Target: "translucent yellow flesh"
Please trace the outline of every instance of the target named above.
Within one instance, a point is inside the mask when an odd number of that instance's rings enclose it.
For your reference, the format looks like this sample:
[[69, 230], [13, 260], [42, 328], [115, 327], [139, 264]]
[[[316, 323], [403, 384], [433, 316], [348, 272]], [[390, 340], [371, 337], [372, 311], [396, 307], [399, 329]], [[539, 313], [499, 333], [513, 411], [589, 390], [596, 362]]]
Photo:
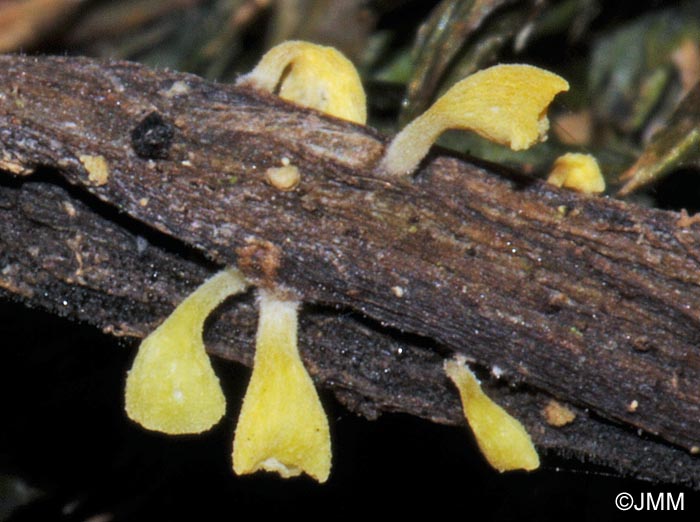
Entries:
[[238, 83], [248, 83], [273, 93], [279, 86], [279, 96], [287, 100], [327, 113], [336, 117], [363, 124], [366, 122], [366, 98], [360, 78], [353, 64], [338, 51], [332, 48], [300, 41], [288, 41], [277, 46], [266, 53], [252, 72], [242, 77]]
[[531, 440], [523, 425], [485, 395], [476, 378], [466, 366], [463, 360], [449, 360], [444, 363], [445, 372], [458, 388], [462, 402], [464, 414], [487, 461], [500, 472], [518, 469], [532, 470], [539, 467], [539, 457]]
[[580, 192], [588, 194], [599, 193], [604, 192], [606, 187], [604, 178], [596, 160], [592, 155], [576, 153], [568, 153], [559, 157], [555, 162], [547, 181], [555, 186], [568, 188]]
[[210, 312], [228, 296], [243, 291], [246, 286], [245, 278], [236, 270], [229, 268], [218, 273], [204, 283], [183, 301], [163, 323], [141, 343], [133, 365], [128, 374], [125, 394], [126, 412], [131, 419], [148, 429], [171, 434], [199, 433], [212, 427], [225, 414], [225, 401], [218, 379], [214, 373], [202, 340], [203, 324]]
[[233, 468], [238, 475], [246, 474], [261, 470], [274, 471], [287, 478], [304, 472], [320, 482], [325, 482], [329, 476], [331, 464], [330, 436], [328, 422], [313, 383], [304, 366], [297, 348], [297, 303], [279, 300], [269, 293], [261, 290], [259, 303], [260, 313], [253, 373], [246, 394], [236, 430], [233, 452]]
[[471, 130], [492, 141], [509, 147], [514, 150], [526, 149], [545, 138], [549, 127], [546, 110], [557, 93], [568, 90], [568, 83], [561, 77], [545, 70], [527, 65], [512, 64], [495, 66], [475, 73], [454, 85], [423, 114], [403, 129], [390, 144], [382, 163], [384, 169], [391, 174], [400, 175], [412, 172], [424, 157], [435, 140], [447, 129], [460, 129]]

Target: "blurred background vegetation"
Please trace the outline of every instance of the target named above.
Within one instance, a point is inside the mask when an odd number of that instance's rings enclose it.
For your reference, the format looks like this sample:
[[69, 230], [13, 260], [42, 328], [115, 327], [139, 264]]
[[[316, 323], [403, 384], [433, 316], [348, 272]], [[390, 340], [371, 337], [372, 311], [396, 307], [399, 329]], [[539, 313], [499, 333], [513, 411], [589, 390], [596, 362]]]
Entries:
[[[607, 179], [609, 196], [619, 196], [620, 190], [639, 204], [693, 212], [700, 210], [700, 0], [617, 2], [586, 0], [0, 0], [0, 52], [79, 55], [137, 61], [153, 66], [191, 72], [215, 81], [229, 82], [252, 68], [266, 49], [287, 39], [303, 39], [337, 47], [358, 66], [368, 94], [370, 125], [391, 134], [416, 116], [452, 84], [476, 70], [500, 62], [521, 62], [545, 67], [568, 79], [572, 91], [557, 97], [549, 115], [553, 125], [548, 142], [518, 154], [468, 133], [447, 132], [441, 139], [442, 146], [543, 177], [557, 155], [578, 150], [596, 155]], [[634, 483], [604, 476], [604, 470], [588, 466], [563, 477], [555, 471], [562, 463], [549, 458], [540, 474], [497, 476], [483, 464], [464, 432], [398, 416], [367, 424], [328, 401], [338, 420], [334, 437], [337, 458], [330, 484], [319, 488], [302, 480], [284, 483], [265, 476], [237, 481], [220, 455], [228, 455], [230, 424], [201, 439], [170, 439], [143, 433], [124, 422], [121, 407], [122, 379], [132, 354], [125, 347], [92, 331], [3, 302], [1, 333], [13, 341], [11, 350], [0, 350], [0, 393], [12, 406], [4, 408], [0, 446], [0, 520], [131, 520], [156, 516], [171, 519], [207, 515], [219, 509], [232, 517], [246, 509], [301, 513], [314, 501], [317, 508], [358, 510], [376, 501], [401, 513], [432, 504], [432, 514], [440, 513], [435, 500], [470, 492], [491, 505], [493, 519], [511, 518], [516, 513], [569, 512], [566, 506], [586, 504], [592, 513], [612, 513], [613, 492], [642, 487]], [[247, 381], [246, 372], [223, 364], [218, 370], [231, 383]]]
[[229, 82], [252, 68], [265, 50], [287, 39], [302, 39], [333, 46], [347, 55], [359, 68], [368, 93], [371, 125], [392, 133], [422, 112], [442, 91], [472, 72], [498, 62], [523, 62], [548, 68], [568, 79], [573, 89], [557, 99], [551, 112], [553, 126], [549, 141], [525, 153], [515, 153], [468, 133], [447, 132], [440, 143], [453, 149], [536, 174], [544, 174], [558, 155], [571, 151], [590, 152], [598, 158], [613, 195], [627, 182], [624, 193], [641, 193], [634, 198], [651, 205], [699, 209], [695, 198], [677, 201], [664, 192], [641, 190], [673, 172], [700, 168], [700, 88], [693, 88], [700, 77], [700, 0], [674, 1], [607, 2], [586, 0], [277, 0], [19, 0], [0, 2], [0, 51], [70, 54], [139, 61], [151, 66], [191, 72], [216, 81]]

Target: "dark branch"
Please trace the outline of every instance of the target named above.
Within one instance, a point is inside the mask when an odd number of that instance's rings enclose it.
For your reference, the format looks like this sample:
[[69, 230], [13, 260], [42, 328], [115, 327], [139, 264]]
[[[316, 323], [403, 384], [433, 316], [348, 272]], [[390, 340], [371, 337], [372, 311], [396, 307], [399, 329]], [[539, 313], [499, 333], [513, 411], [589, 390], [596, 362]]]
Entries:
[[[488, 381], [489, 393], [525, 422], [538, 446], [600, 462], [636, 476], [700, 485], [700, 461], [689, 453], [700, 445], [700, 306], [699, 234], [678, 224], [679, 215], [561, 191], [500, 169], [449, 156], [431, 157], [414, 179], [389, 179], [376, 168], [385, 140], [370, 129], [331, 119], [253, 91], [208, 83], [196, 77], [123, 63], [100, 63], [82, 59], [0, 56], [0, 169], [0, 284], [6, 295], [97, 326], [113, 334], [142, 337], [217, 265], [236, 264], [259, 285], [284, 285], [307, 303], [302, 324], [302, 349], [311, 373], [350, 407], [371, 417], [382, 411], [404, 411], [439, 422], [462, 423], [457, 398], [441, 371], [442, 358], [461, 351], [482, 370], [502, 376]], [[249, 296], [229, 302], [208, 331], [212, 353], [250, 364], [255, 316]], [[285, 157], [302, 171], [302, 183], [293, 192], [281, 192], [265, 183], [265, 169], [279, 166]], [[541, 410], [553, 397], [577, 413], [574, 422], [559, 429], [548, 424]], [[105, 158], [108, 176], [88, 173], [86, 156]]]

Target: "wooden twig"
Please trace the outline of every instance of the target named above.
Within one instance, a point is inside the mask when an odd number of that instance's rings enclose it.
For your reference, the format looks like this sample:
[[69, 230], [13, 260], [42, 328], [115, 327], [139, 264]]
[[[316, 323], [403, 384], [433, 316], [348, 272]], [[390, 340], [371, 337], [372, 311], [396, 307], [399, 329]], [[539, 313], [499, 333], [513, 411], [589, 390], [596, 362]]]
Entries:
[[[678, 225], [678, 214], [633, 206], [614, 200], [581, 196], [487, 165], [448, 155], [429, 157], [415, 178], [390, 179], [377, 167], [386, 139], [371, 130], [292, 106], [269, 95], [128, 63], [101, 63], [85, 59], [0, 56], [0, 182], [0, 284], [5, 295], [96, 325], [115, 335], [143, 336], [217, 265], [236, 264], [258, 285], [283, 285], [306, 302], [301, 338], [305, 361], [318, 383], [332, 390], [353, 409], [371, 417], [382, 411], [404, 411], [439, 422], [462, 423], [456, 396], [441, 371], [441, 360], [455, 351], [465, 354], [487, 376], [489, 393], [525, 423], [539, 447], [599, 462], [640, 477], [700, 485], [700, 392], [700, 234]], [[250, 296], [228, 302], [208, 332], [211, 352], [250, 364], [255, 317]], [[301, 184], [285, 193], [266, 183], [265, 170], [288, 162], [301, 171]], [[577, 414], [573, 422], [561, 427], [543, 413], [546, 403], [555, 399]]]

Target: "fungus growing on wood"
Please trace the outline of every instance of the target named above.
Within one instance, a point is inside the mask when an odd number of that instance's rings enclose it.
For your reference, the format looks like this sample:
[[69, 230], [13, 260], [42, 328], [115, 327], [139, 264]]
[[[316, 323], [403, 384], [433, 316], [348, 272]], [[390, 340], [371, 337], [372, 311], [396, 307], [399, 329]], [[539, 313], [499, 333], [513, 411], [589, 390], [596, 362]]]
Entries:
[[313, 383], [301, 360], [297, 344], [297, 320], [299, 303], [282, 299], [267, 290], [260, 289], [258, 302], [260, 310], [253, 371], [237, 425], [233, 449], [233, 469], [239, 475], [262, 470], [278, 472], [284, 478], [295, 476], [304, 472], [320, 482], [325, 482], [329, 476], [331, 464], [331, 451], [328, 421]]
[[288, 41], [274, 47], [265, 54], [253, 71], [239, 78], [237, 85], [248, 85], [271, 92], [277, 92], [281, 98], [318, 110], [336, 117], [362, 124], [366, 123], [366, 99], [361, 80], [353, 64], [341, 53], [333, 48], [301, 41]]
[[291, 164], [288, 158], [284, 157], [282, 160], [282, 167], [271, 167], [265, 170], [265, 175], [266, 181], [272, 186], [277, 189], [284, 192], [293, 190], [297, 187], [301, 180], [301, 174], [297, 166]]
[[471, 75], [454, 85], [425, 112], [406, 126], [391, 142], [382, 161], [382, 169], [393, 175], [404, 175], [412, 173], [440, 135], [447, 129], [460, 129], [471, 130], [492, 141], [509, 147], [514, 150], [523, 150], [544, 139], [550, 126], [545, 111], [557, 93], [568, 90], [568, 83], [560, 77], [548, 71], [532, 66], [515, 64], [511, 65], [497, 65]]
[[589, 154], [575, 153], [566, 153], [555, 160], [553, 168], [548, 177], [547, 182], [555, 186], [567, 188], [583, 193], [588, 194], [601, 193], [605, 191], [606, 184], [595, 157]]
[[467, 366], [463, 356], [455, 359], [445, 361], [444, 366], [445, 372], [459, 390], [465, 416], [473, 432], [479, 447], [487, 461], [500, 472], [519, 469], [533, 470], [539, 467], [539, 457], [530, 437], [521, 423], [489, 398], [482, 390], [479, 382]]
[[[328, 421], [313, 382], [305, 368], [297, 346], [298, 302], [261, 287], [258, 295], [259, 317], [253, 370], [237, 424], [233, 447], [233, 470], [240, 475], [262, 470], [278, 472], [284, 479], [304, 473], [323, 483], [330, 474], [332, 456]], [[158, 329], [144, 340], [126, 382], [126, 409], [129, 416], [144, 427], [172, 434], [201, 432], [214, 425], [225, 413], [225, 399], [201, 341], [203, 324], [210, 311], [229, 295], [243, 291], [248, 284], [240, 272], [229, 268], [214, 276], [188, 297]], [[478, 73], [454, 86], [424, 114], [402, 131], [390, 145], [382, 164], [392, 175], [412, 171], [442, 131], [451, 127], [468, 128], [518, 151], [544, 138], [548, 127], [545, 109], [557, 93], [569, 88], [566, 82], [552, 73], [524, 65], [501, 65]], [[282, 97], [338, 117], [364, 124], [366, 118], [365, 98], [360, 79], [351, 63], [334, 49], [301, 42], [286, 42], [268, 52], [255, 69], [237, 82], [278, 93]], [[498, 470], [537, 468], [540, 463], [537, 454], [523, 426], [488, 398], [462, 361], [445, 362], [445, 371], [459, 388], [468, 421], [487, 460]], [[266, 174], [269, 183], [280, 190], [294, 189], [299, 177], [285, 157], [282, 168], [269, 168]], [[394, 286], [393, 293], [401, 298], [405, 290]]]
[[132, 367], [127, 376], [125, 399], [126, 412], [131, 419], [148, 429], [173, 434], [199, 433], [212, 427], [225, 414], [225, 398], [206, 352], [202, 338], [203, 324], [209, 313], [228, 296], [242, 292], [247, 286], [245, 279], [236, 269], [228, 268], [221, 271], [206, 281], [183, 301], [159, 327], [142, 341]]

